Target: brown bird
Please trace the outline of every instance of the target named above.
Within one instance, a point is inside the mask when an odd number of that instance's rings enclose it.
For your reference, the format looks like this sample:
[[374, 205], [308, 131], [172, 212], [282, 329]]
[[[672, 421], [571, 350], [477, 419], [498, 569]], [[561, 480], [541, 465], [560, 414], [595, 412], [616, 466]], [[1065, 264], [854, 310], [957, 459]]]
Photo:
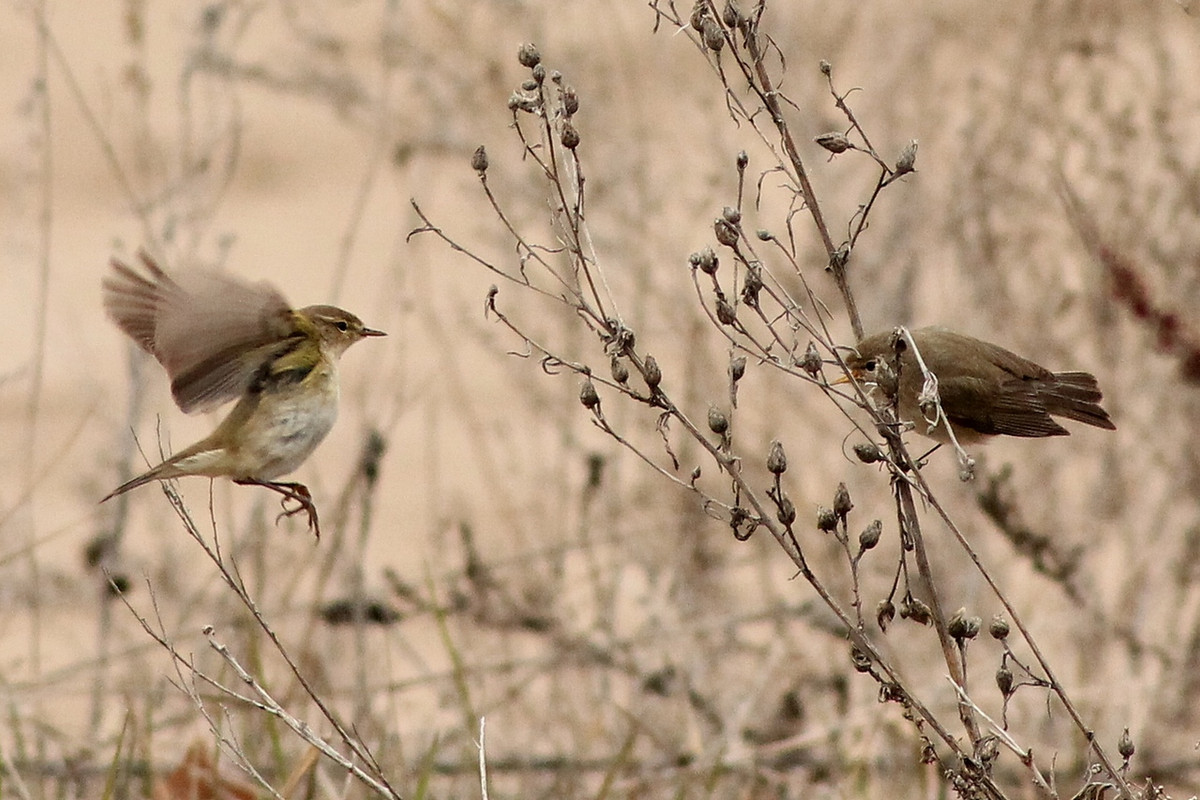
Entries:
[[320, 536], [318, 515], [309, 490], [304, 484], [274, 480], [298, 468], [329, 432], [337, 417], [338, 396], [337, 363], [344, 350], [361, 339], [385, 334], [364, 326], [359, 317], [339, 308], [321, 304], [293, 310], [278, 291], [266, 283], [252, 284], [216, 271], [193, 269], [175, 276], [167, 273], [146, 253], [141, 254], [146, 275], [114, 259], [113, 273], [103, 281], [105, 309], [120, 328], [162, 364], [171, 379], [172, 396], [184, 413], [211, 409], [237, 397], [238, 402], [213, 433], [114, 490], [100, 502], [150, 482], [192, 475], [230, 478], [239, 484], [264, 486], [283, 495], [284, 517], [307, 510], [310, 527]]
[[[1055, 373], [999, 346], [941, 328], [929, 327], [910, 331], [925, 366], [936, 376], [941, 406], [960, 444], [977, 442], [993, 436], [1044, 437], [1070, 434], [1052, 417], [1062, 417], [1112, 431], [1116, 426], [1098, 402], [1103, 398], [1094, 375], [1078, 371]], [[943, 423], [929, 427], [937, 412], [929, 405], [923, 411], [920, 400], [925, 378], [912, 350], [905, 341], [899, 362], [899, 415], [902, 420], [915, 423], [917, 431], [943, 444], [951, 441]], [[894, 366], [893, 332], [889, 331], [865, 337], [845, 360], [856, 381], [877, 385], [883, 363]]]

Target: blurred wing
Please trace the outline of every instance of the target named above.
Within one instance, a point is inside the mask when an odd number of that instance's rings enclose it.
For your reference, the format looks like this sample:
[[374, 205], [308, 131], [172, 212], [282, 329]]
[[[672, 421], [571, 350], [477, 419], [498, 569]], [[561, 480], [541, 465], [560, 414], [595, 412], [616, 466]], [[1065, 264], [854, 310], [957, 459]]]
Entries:
[[252, 284], [215, 271], [198, 269], [177, 275], [168, 275], [145, 253], [139, 254], [148, 275], [113, 259], [113, 274], [104, 280], [104, 306], [117, 325], [163, 365], [171, 379], [173, 397], [184, 412], [207, 409], [240, 395], [263, 363], [273, 357], [293, 331], [288, 303], [278, 291], [266, 283]]

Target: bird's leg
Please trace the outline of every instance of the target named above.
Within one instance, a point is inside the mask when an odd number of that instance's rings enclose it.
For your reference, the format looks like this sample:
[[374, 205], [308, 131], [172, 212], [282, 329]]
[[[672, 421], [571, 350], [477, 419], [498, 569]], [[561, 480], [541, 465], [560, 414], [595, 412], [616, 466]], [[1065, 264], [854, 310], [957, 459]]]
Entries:
[[[308, 528], [314, 532], [316, 538], [320, 539], [320, 531], [318, 513], [310, 491], [304, 484], [293, 482], [276, 482], [251, 479], [239, 479], [234, 482], [241, 485], [250, 485], [259, 486], [270, 489], [282, 495], [281, 504], [283, 511], [276, 519], [276, 523], [284, 517], [290, 517], [305, 511], [308, 516]], [[287, 506], [288, 501], [293, 501], [298, 504], [291, 508]]]

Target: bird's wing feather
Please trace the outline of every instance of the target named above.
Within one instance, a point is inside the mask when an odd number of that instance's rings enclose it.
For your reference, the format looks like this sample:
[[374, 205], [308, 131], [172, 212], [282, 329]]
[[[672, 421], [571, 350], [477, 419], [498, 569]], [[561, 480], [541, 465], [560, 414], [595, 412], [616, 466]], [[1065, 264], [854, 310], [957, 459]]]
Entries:
[[947, 413], [951, 423], [987, 435], [1006, 435], [1022, 437], [1037, 437], [1063, 435], [1069, 433], [1051, 417], [1042, 403], [1034, 386], [1018, 378], [1005, 384], [1003, 392], [997, 393], [984, 380], [964, 377], [940, 381], [938, 389], [944, 408], [954, 408], [956, 413]]
[[123, 331], [159, 360], [171, 378], [173, 397], [184, 412], [209, 409], [241, 394], [264, 362], [273, 356], [280, 341], [292, 333], [289, 306], [281, 294], [267, 283], [249, 283], [212, 270], [194, 269], [178, 275], [168, 275], [145, 253], [140, 255], [149, 277], [114, 259], [114, 273], [104, 281], [105, 308]]

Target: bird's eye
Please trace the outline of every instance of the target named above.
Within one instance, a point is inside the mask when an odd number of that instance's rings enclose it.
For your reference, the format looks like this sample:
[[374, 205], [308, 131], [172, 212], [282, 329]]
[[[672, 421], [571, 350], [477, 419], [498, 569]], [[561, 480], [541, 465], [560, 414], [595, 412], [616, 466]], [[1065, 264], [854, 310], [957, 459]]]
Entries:
[[335, 323], [335, 327], [342, 332], [347, 332], [349, 328], [348, 322], [344, 320], [340, 320]]
[[876, 363], [875, 359], [868, 359], [864, 364], [864, 369], [868, 372], [873, 372], [876, 367]]

